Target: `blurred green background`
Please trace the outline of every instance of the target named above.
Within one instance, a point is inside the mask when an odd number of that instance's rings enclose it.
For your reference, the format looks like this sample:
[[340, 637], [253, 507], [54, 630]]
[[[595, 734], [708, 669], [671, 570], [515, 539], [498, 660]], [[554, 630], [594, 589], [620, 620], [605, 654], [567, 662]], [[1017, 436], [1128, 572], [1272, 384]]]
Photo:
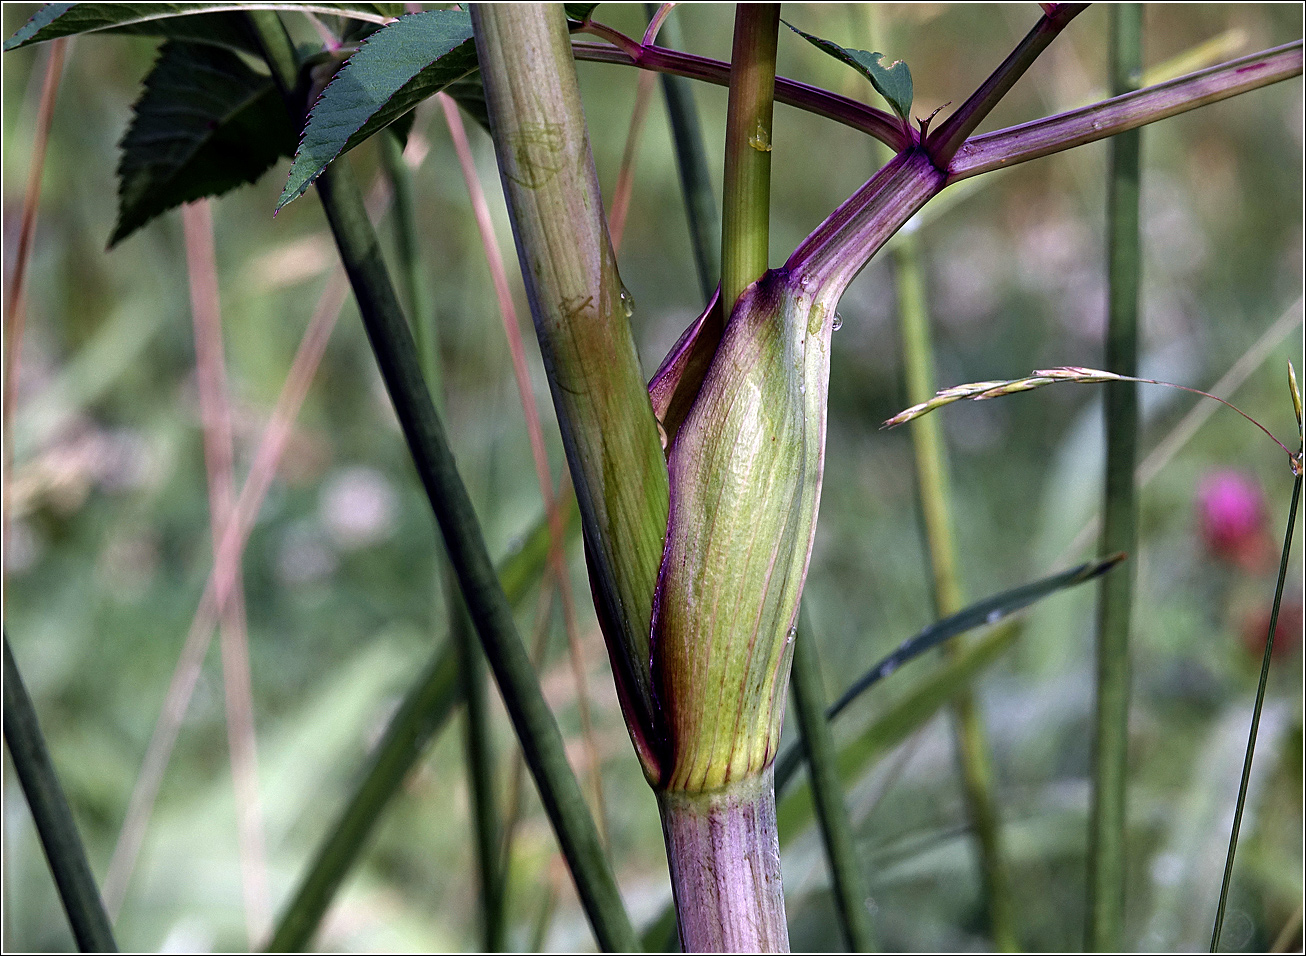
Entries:
[[[72, 41], [55, 114], [27, 288], [27, 329], [15, 427], [4, 620], [97, 874], [102, 879], [165, 691], [212, 560], [181, 217], [173, 211], [105, 253], [115, 214], [117, 149], [157, 44], [143, 39], [91, 34]], [[244, 558], [271, 913], [279, 911], [411, 677], [445, 636], [434, 527], [351, 302], [347, 303]], [[1219, 409], [1142, 492], [1134, 655], [1127, 933], [1144, 950], [1205, 948], [1215, 907], [1291, 481], [1281, 451], [1233, 413]], [[1148, 127], [1144, 133], [1144, 375], [1209, 388], [1279, 322], [1276, 345], [1232, 399], [1291, 445], [1294, 424], [1283, 367], [1301, 359], [1303, 101], [1297, 79]], [[1019, 376], [1036, 367], [1102, 362], [1105, 143], [979, 179], [922, 224], [941, 385]], [[931, 618], [908, 434], [877, 427], [904, 404], [892, 268], [881, 255], [846, 293], [834, 346], [824, 501], [807, 590], [831, 695]], [[1034, 610], [1017, 645], [976, 684], [995, 758], [1023, 945], [1038, 951], [1081, 946], [1092, 688], [1093, 589], [1085, 587]], [[1089, 385], [945, 409], [965, 593], [974, 600], [1085, 559], [1069, 546], [1097, 510], [1102, 459], [1099, 392]], [[492, 289], [443, 116], [429, 101], [416, 122], [431, 151], [414, 180], [446, 378], [448, 428], [493, 555], [501, 554], [539, 515], [539, 494]], [[950, 951], [986, 948], [984, 917], [946, 719], [936, 719], [873, 768], [848, 794], [883, 948]], [[191, 704], [116, 929], [126, 949], [247, 948], [219, 654], [214, 646]], [[459, 736], [451, 723], [394, 803], [316, 940], [323, 950], [478, 949], [475, 867]], [[288, 166], [284, 160], [258, 182], [213, 205], [240, 484], [334, 256], [313, 194], [270, 216]], [[1294, 557], [1224, 937], [1225, 949], [1265, 950], [1302, 911], [1302, 562]], [[660, 90], [641, 143], [620, 269], [636, 303], [635, 332], [649, 371], [701, 307]], [[625, 736], [579, 553], [571, 555], [615, 866], [635, 921], [649, 919], [670, 897], [656, 809]], [[912, 66], [917, 114], [963, 100], [1036, 19], [1035, 5], [883, 5], [881, 48]], [[773, 147], [773, 265], [875, 169], [873, 146], [860, 133], [778, 106]], [[4, 948], [54, 951], [73, 945], [8, 757], [4, 758]], [[530, 784], [508, 904], [514, 945], [525, 945], [555, 893], [544, 945], [559, 950], [594, 946]], [[984, 126], [997, 128], [1091, 101], [1105, 77], [1105, 10], [1090, 8], [1058, 39]], [[1298, 5], [1149, 5], [1144, 45], [1149, 66], [1232, 29], [1241, 54], [1302, 37]], [[3, 215], [6, 282], [12, 269], [46, 46], [3, 56]], [[784, 866], [794, 949], [839, 948], [820, 845], [812, 830], [788, 835]], [[619, 170], [637, 78], [629, 68], [578, 64], [600, 181], [610, 194]], [[778, 72], [876, 103], [868, 84], [784, 30]], [[840, 4], [787, 7], [792, 23], [848, 46], [866, 47], [864, 11]], [[729, 59], [731, 9], [704, 3], [675, 12], [690, 51]], [[582, 765], [575, 693], [558, 621], [542, 684]], [[1180, 392], [1144, 390], [1143, 455], [1162, 441], [1197, 400]], [[835, 729], [844, 740], [930, 672], [929, 660], [886, 680]], [[518, 277], [512, 275], [555, 476], [564, 460]], [[510, 270], [516, 265], [488, 137], [471, 127], [472, 144]], [[725, 89], [697, 87], [718, 196]], [[642, 7], [604, 4], [596, 18], [638, 36]], [[1236, 534], [1220, 523], [1220, 493], [1238, 494], [1250, 519]], [[504, 789], [513, 734], [493, 691]], [[374, 142], [348, 157], [366, 183], [380, 170]], [[5, 3], [2, 30], [9, 37], [38, 5]], [[536, 611], [528, 600], [518, 622], [529, 635]]]

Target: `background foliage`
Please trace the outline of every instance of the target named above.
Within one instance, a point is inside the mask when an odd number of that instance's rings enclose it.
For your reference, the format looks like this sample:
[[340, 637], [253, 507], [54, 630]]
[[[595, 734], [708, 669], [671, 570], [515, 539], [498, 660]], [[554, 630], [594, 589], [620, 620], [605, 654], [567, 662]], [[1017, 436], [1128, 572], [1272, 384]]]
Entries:
[[[96, 870], [101, 876], [212, 555], [180, 218], [168, 213], [105, 254], [115, 221], [117, 149], [157, 43], [94, 35], [73, 41], [56, 112], [32, 267], [12, 485], [19, 504], [11, 540], [4, 619]], [[444, 629], [431, 522], [351, 304], [347, 306], [244, 560], [273, 910], [278, 910], [406, 683]], [[1129, 939], [1145, 950], [1204, 945], [1213, 912], [1259, 658], [1248, 649], [1272, 591], [1275, 549], [1290, 483], [1280, 452], [1234, 416], [1219, 412], [1142, 493], [1134, 692]], [[1302, 85], [1289, 82], [1169, 120], [1144, 132], [1144, 375], [1209, 387], [1302, 295]], [[1103, 143], [1003, 172], [923, 227], [941, 384], [1018, 376], [1037, 366], [1099, 363], [1104, 309]], [[881, 256], [846, 294], [834, 346], [826, 485], [808, 592], [830, 694], [929, 620], [928, 575], [917, 528], [909, 438], [877, 427], [903, 405], [891, 268]], [[1024, 944], [1036, 950], [1080, 945], [1091, 687], [1092, 589], [1080, 589], [1033, 611], [1019, 643], [978, 685], [995, 753]], [[945, 410], [965, 587], [973, 599], [1083, 560], [1066, 548], [1096, 508], [1102, 454], [1096, 391], [1070, 387]], [[427, 102], [414, 127], [432, 149], [416, 181], [449, 394], [449, 430], [493, 552], [501, 553], [538, 513], [538, 491], [487, 272], [444, 122]], [[947, 723], [938, 719], [887, 758], [848, 794], [885, 949], [956, 950], [986, 945]], [[213, 651], [181, 736], [117, 930], [127, 948], [241, 948], [246, 945], [217, 651]], [[324, 949], [464, 949], [476, 945], [474, 868], [458, 734], [445, 733], [408, 784], [317, 940]], [[283, 159], [254, 186], [233, 191], [214, 206], [228, 364], [237, 416], [237, 471], [242, 476], [334, 254], [317, 201], [307, 198], [270, 217], [289, 164]], [[1267, 948], [1302, 904], [1301, 561], [1296, 557], [1285, 607], [1294, 640], [1275, 664], [1224, 940], [1227, 949]], [[650, 371], [699, 306], [663, 105], [656, 101], [644, 136], [620, 268], [637, 305], [635, 331]], [[669, 893], [657, 814], [625, 736], [578, 554], [572, 557], [618, 877], [637, 921], [658, 911]], [[965, 97], [1030, 25], [1031, 6], [886, 6], [889, 55], [911, 63], [917, 113]], [[872, 143], [852, 131], [781, 106], [773, 139], [773, 264], [874, 169]], [[15, 780], [5, 771], [5, 947], [59, 950], [71, 942]], [[990, 129], [1087, 102], [1103, 84], [1105, 11], [1081, 15], [996, 111]], [[512, 875], [513, 941], [522, 946], [553, 887], [560, 904], [545, 941], [556, 949], [592, 945], [531, 788]], [[1244, 31], [1240, 54], [1301, 36], [1299, 8], [1245, 4], [1149, 7], [1145, 49], [1151, 65], [1229, 28]], [[44, 54], [39, 47], [3, 56], [4, 268], [10, 269]], [[601, 183], [615, 183], [637, 79], [630, 69], [578, 64]], [[837, 946], [819, 845], [809, 832], [787, 843], [785, 873], [796, 950]], [[1293, 434], [1282, 365], [1301, 358], [1299, 324], [1234, 400], [1283, 437]], [[1231, 468], [1266, 498], [1264, 514], [1233, 545], [1202, 519], [1214, 476]], [[865, 82], [785, 30], [779, 73], [873, 99]], [[865, 47], [862, 13], [834, 5], [792, 7], [792, 23], [848, 46]], [[728, 59], [731, 25], [723, 7], [678, 9], [689, 50]], [[586, 759], [560, 633], [542, 680], [580, 762]], [[1191, 405], [1176, 392], [1144, 391], [1144, 454]], [[473, 130], [473, 145], [507, 255], [513, 255], [488, 138]], [[896, 677], [852, 711], [836, 740], [883, 712], [911, 681]], [[720, 156], [726, 92], [705, 86], [698, 93], [710, 155]], [[639, 7], [611, 5], [598, 18], [637, 35]], [[37, 5], [4, 4], [2, 30], [11, 36]], [[366, 180], [380, 165], [375, 142], [350, 157]], [[551, 415], [544, 375], [533, 357], [537, 402]], [[503, 753], [512, 736], [499, 708]]]

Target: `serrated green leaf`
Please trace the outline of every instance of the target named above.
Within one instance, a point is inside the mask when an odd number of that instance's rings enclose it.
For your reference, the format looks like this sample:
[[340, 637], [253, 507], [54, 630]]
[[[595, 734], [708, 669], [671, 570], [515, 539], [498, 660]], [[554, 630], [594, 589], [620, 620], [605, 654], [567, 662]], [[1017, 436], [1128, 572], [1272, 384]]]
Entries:
[[227, 42], [205, 39], [200, 31], [179, 28], [167, 21], [204, 14], [268, 9], [331, 14], [378, 23], [386, 22], [392, 16], [384, 9], [396, 5], [360, 3], [79, 3], [52, 3], [44, 6], [3, 45], [5, 51], [70, 35], [109, 30], [231, 45]]
[[290, 156], [294, 146], [294, 126], [271, 79], [254, 71], [239, 56], [223, 48], [169, 41], [161, 48], [160, 55], [145, 82], [145, 91], [134, 107], [134, 119], [123, 140], [119, 170], [119, 218], [109, 244], [114, 245], [165, 210], [202, 197], [219, 195], [237, 186], [255, 181], [281, 156]]
[[870, 81], [874, 87], [888, 102], [905, 123], [910, 122], [909, 117], [913, 96], [912, 78], [907, 64], [900, 60], [885, 64], [883, 54], [845, 48], [827, 40], [808, 34], [785, 21], [787, 26], [822, 51], [855, 69]]
[[313, 106], [284, 190], [278, 202], [278, 209], [302, 194], [328, 164], [416, 106], [420, 102], [476, 69], [476, 54], [469, 13], [453, 11], [429, 11], [404, 17], [372, 35], [346, 62]]

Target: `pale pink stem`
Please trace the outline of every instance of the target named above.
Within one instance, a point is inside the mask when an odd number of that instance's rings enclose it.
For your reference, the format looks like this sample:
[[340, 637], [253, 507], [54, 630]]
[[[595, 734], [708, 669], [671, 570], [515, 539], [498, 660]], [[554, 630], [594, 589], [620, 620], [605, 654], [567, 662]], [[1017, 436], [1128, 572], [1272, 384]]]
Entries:
[[601, 832], [606, 832], [598, 754], [592, 722], [573, 597], [563, 547], [564, 532], [561, 513], [558, 507], [536, 404], [525, 358], [525, 352], [516, 311], [486, 199], [478, 177], [463, 123], [455, 101], [445, 93], [436, 95], [441, 105], [462, 170], [498, 302], [501, 319], [509, 346], [514, 374], [526, 422], [538, 482], [550, 529], [550, 570], [558, 588], [577, 691], [579, 716], [590, 764], [590, 779], [596, 803], [596, 816]]
[[619, 251], [634, 185], [634, 169], [640, 136], [643, 128], [657, 75], [651, 71], [641, 71], [638, 79], [636, 95], [622, 161], [609, 216], [609, 228], [614, 254]]
[[[62, 38], [52, 42], [47, 58], [35, 128], [33, 151], [22, 211], [14, 269], [4, 297], [4, 329], [6, 348], [4, 371], [3, 406], [0, 415], [3, 421], [5, 475], [12, 475], [13, 458], [12, 427], [21, 362], [21, 348], [25, 322], [24, 286], [40, 199], [46, 151], [50, 135], [57, 92], [62, 73], [67, 41]], [[3, 497], [4, 554], [0, 558], [0, 569], [7, 568], [7, 550], [9, 523], [9, 486], [6, 481]]]
[[[113, 919], [121, 907], [156, 797], [222, 607], [229, 599], [235, 582], [243, 548], [263, 502], [349, 290], [349, 283], [342, 269], [336, 267], [329, 278], [302, 339], [284, 385], [255, 454], [248, 477], [216, 551], [215, 560], [174, 672], [132, 793], [102, 890], [107, 910]], [[390, 194], [381, 180], [369, 196], [369, 213], [375, 220]]]
[[[221, 533], [230, 521], [235, 506], [233, 429], [226, 377], [222, 335], [222, 323], [211, 207], [206, 198], [182, 207], [195, 339], [197, 377], [210, 505], [212, 543], [216, 560]], [[222, 607], [220, 632], [228, 739], [236, 807], [246, 924], [250, 942], [264, 937], [271, 919], [258, 778], [257, 755], [244, 594], [238, 558], [230, 599]]]

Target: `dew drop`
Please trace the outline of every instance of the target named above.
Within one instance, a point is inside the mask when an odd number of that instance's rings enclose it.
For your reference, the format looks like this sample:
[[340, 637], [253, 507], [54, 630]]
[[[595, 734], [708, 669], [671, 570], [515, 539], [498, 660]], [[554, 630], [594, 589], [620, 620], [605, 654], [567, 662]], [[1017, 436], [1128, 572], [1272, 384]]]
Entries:
[[619, 298], [623, 312], [626, 318], [629, 319], [634, 315], [635, 307], [633, 296], [623, 286], [619, 294]]
[[833, 319], [832, 326], [832, 331], [837, 331], [841, 329], [843, 322], [841, 315], [836, 312]]
[[786, 637], [786, 644], [791, 644], [795, 641], [797, 631], [796, 626], [789, 628]]

